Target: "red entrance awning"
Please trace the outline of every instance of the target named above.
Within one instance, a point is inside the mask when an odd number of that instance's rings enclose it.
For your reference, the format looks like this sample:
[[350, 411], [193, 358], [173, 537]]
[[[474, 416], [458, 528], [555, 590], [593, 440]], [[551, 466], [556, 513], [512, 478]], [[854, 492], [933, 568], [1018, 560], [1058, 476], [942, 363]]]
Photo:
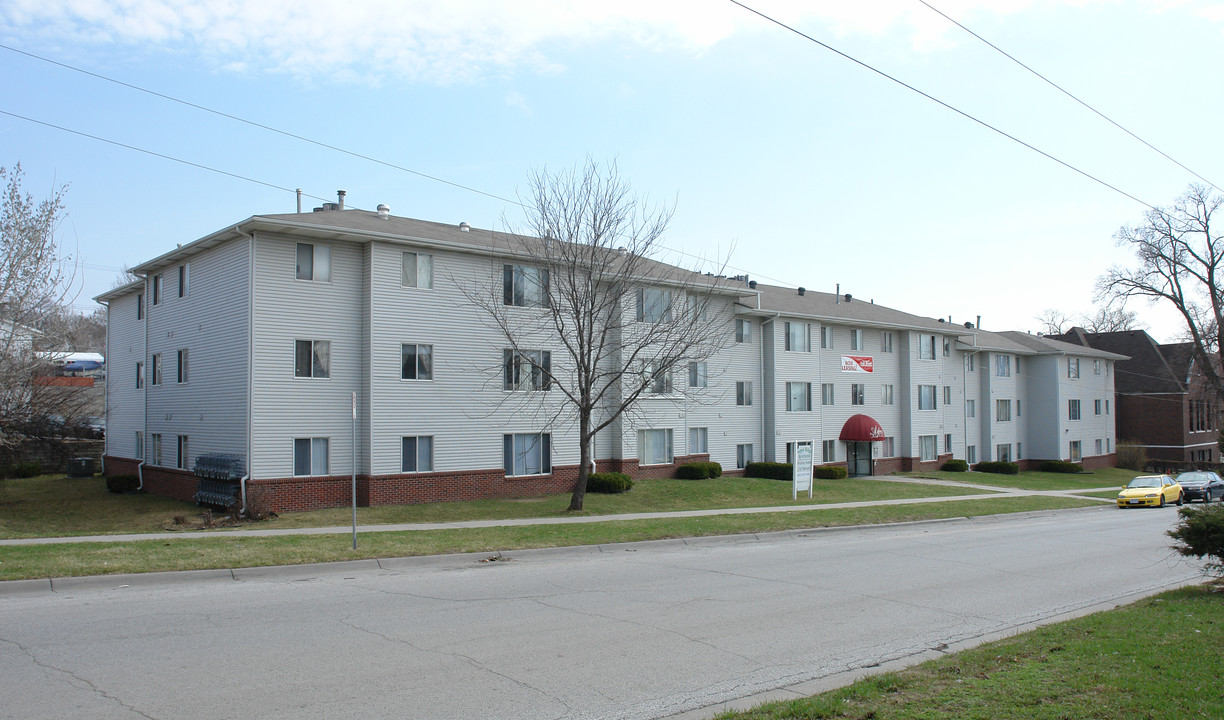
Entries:
[[866, 442], [881, 441], [886, 437], [883, 428], [876, 420], [865, 414], [857, 414], [848, 419], [840, 433], [839, 439], [843, 441]]

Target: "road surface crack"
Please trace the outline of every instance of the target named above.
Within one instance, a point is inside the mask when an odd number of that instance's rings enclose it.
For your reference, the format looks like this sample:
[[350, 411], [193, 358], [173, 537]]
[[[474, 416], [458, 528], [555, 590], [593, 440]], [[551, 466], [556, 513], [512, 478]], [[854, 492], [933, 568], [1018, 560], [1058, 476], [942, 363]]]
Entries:
[[64, 682], [79, 687], [78, 683], [86, 687], [91, 692], [114, 703], [120, 707], [134, 714], [149, 720], [158, 720], [158, 719], [139, 710], [99, 687], [90, 680], [71, 671], [39, 660], [30, 649], [15, 641], [5, 638], [0, 638], [0, 642], [14, 646], [36, 666], [52, 674], [58, 674], [71, 679]]

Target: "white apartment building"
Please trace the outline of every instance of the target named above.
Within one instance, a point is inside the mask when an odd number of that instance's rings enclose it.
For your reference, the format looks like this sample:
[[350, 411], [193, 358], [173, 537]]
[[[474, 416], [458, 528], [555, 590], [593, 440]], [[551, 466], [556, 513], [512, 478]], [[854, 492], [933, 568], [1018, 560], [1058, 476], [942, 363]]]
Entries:
[[[196, 491], [198, 459], [236, 457], [241, 472], [272, 509], [305, 509], [347, 504], [355, 475], [361, 504], [426, 502], [562, 492], [572, 488], [579, 460], [577, 433], [556, 389], [546, 390], [529, 371], [530, 363], [566, 362], [557, 338], [541, 337], [530, 362], [507, 370], [505, 340], [471, 300], [472, 288], [487, 286], [529, 313], [539, 279], [498, 233], [355, 210], [254, 216], [133, 268], [141, 280], [97, 297], [108, 307], [106, 472], [139, 474], [147, 490], [190, 500]], [[816, 442], [816, 462], [845, 464], [855, 476], [937, 466], [950, 458], [1031, 462], [1060, 458], [1095, 465], [1113, 464], [1113, 363], [1124, 356], [1020, 333], [996, 333], [909, 314], [850, 297], [748, 283], [740, 279], [712, 284], [712, 310], [727, 338], [721, 352], [674, 375], [596, 439], [594, 454], [599, 469], [620, 469], [636, 477], [670, 476], [682, 461], [709, 458], [732, 474], [751, 461], [787, 461], [795, 442]]]

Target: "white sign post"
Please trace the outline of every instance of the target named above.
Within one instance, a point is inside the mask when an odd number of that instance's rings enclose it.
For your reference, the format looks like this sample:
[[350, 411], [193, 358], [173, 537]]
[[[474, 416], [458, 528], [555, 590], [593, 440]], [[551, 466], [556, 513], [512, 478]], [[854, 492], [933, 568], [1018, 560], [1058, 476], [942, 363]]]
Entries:
[[793, 466], [792, 500], [797, 499], [799, 492], [806, 490], [810, 499], [812, 497], [814, 441], [795, 443], [795, 454]]

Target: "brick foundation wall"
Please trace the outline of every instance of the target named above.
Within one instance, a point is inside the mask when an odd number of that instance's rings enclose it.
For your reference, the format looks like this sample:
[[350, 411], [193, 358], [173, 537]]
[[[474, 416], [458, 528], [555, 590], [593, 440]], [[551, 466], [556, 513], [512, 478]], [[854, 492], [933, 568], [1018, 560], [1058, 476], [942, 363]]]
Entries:
[[876, 475], [885, 475], [900, 472], [902, 472], [903, 458], [892, 457], [894, 458], [884, 458], [873, 460], [873, 473]]

